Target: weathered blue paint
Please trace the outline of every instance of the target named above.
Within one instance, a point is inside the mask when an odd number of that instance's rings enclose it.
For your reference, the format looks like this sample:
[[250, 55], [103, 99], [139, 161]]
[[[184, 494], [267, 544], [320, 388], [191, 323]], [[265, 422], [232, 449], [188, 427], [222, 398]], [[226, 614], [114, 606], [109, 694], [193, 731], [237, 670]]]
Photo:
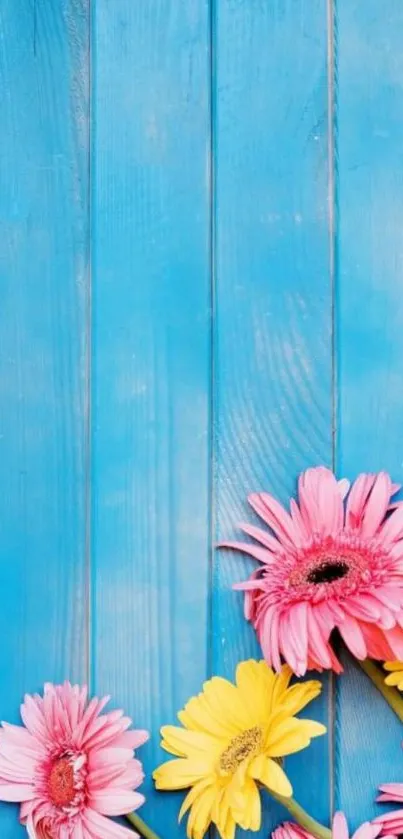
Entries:
[[95, 227], [93, 262], [93, 432], [92, 462], [94, 622], [93, 633], [93, 682], [95, 690], [109, 692], [133, 714], [136, 723], [153, 731], [152, 741], [142, 751], [147, 772], [145, 817], [166, 837], [185, 832], [176, 827], [179, 797], [152, 793], [151, 770], [167, 756], [159, 747], [159, 726], [176, 721], [176, 713], [192, 693], [199, 691], [207, 671], [208, 629], [210, 441], [209, 436], [210, 385], [209, 62], [208, 4], [202, 0], [114, 3], [98, 0], [95, 10], [93, 47], [95, 51], [93, 220]]
[[[338, 4], [338, 79], [337, 102], [338, 198], [337, 281], [338, 409], [338, 467], [340, 473], [352, 477], [360, 471], [386, 469], [401, 483], [403, 474], [402, 437], [403, 401], [402, 374], [403, 341], [403, 310], [402, 239], [400, 225], [403, 208], [403, 180], [402, 159], [403, 125], [400, 113], [402, 105], [403, 59], [399, 34], [403, 25], [403, 6], [395, 0], [380, 7], [376, 0], [354, 0]], [[382, 782], [402, 780], [401, 725], [362, 674], [350, 664], [344, 679], [339, 679], [337, 709], [336, 804], [344, 807], [355, 824], [385, 809], [373, 805], [377, 786]]]
[[[266, 489], [285, 501], [295, 490], [296, 474], [308, 465], [332, 462], [332, 344], [331, 285], [329, 281], [327, 86], [326, 2], [244, 3], [223, 0], [217, 4], [214, 22], [215, 70], [214, 82], [215, 220], [215, 260], [214, 451], [216, 483], [214, 513], [218, 538], [235, 537], [237, 522], [254, 517], [245, 500], [248, 492]], [[260, 655], [253, 631], [244, 621], [242, 597], [231, 592], [231, 583], [244, 578], [253, 566], [246, 558], [222, 552], [215, 557], [213, 589], [213, 669], [232, 678], [238, 659]], [[287, 762], [298, 798], [320, 818], [329, 819], [329, 739], [316, 742], [310, 751]], [[267, 797], [265, 801], [266, 818], [261, 833], [263, 838], [279, 818], [279, 811]], [[329, 697], [327, 679], [322, 697], [316, 704], [315, 715], [327, 722]], [[315, 773], [315, 784], [306, 782]]]
[[[403, 459], [401, 454], [403, 317], [400, 240], [403, 57], [401, 53], [402, 9], [399, 1], [354, 0], [336, 5], [328, 0], [61, 0], [57, 3], [2, 0], [0, 12], [0, 264], [1, 286], [0, 331], [0, 556], [2, 576], [0, 595], [0, 717], [16, 721], [23, 691], [36, 691], [46, 679], [89, 679], [92, 691], [107, 692], [153, 734], [142, 754], [147, 774], [144, 816], [163, 837], [185, 836], [175, 823], [181, 795], [155, 794], [149, 773], [162, 758], [158, 727], [175, 721], [176, 711], [212, 672], [233, 676], [237, 660], [260, 654], [253, 634], [242, 618], [242, 599], [230, 587], [253, 567], [246, 559], [214, 551], [215, 539], [235, 537], [237, 522], [253, 516], [245, 503], [248, 491], [266, 489], [285, 501], [294, 490], [297, 473], [309, 465], [335, 462], [340, 474], [353, 478], [359, 470], [387, 468], [402, 481]], [[348, 663], [346, 674], [335, 686], [325, 677], [323, 695], [308, 712], [329, 723], [329, 735], [286, 763], [298, 798], [317, 817], [328, 822], [333, 796], [354, 826], [376, 811], [372, 803], [378, 782], [401, 779], [400, 727], [363, 676]], [[23, 837], [13, 806], [0, 808], [0, 837]], [[283, 814], [266, 799], [262, 838]]]
[[[0, 602], [0, 718], [17, 721], [19, 705], [25, 691], [35, 692], [47, 680], [88, 678], [86, 505], [88, 456], [87, 437], [88, 379], [87, 375], [88, 215], [88, 132], [89, 24], [86, 0], [65, 0], [59, 3], [38, 3], [35, 18], [32, 5], [24, 0], [5, 0], [0, 9], [0, 274], [1, 292], [0, 315], [0, 551], [1, 573]], [[17, 821], [17, 807], [11, 806], [0, 809], [0, 836], [7, 839], [27, 834]]]

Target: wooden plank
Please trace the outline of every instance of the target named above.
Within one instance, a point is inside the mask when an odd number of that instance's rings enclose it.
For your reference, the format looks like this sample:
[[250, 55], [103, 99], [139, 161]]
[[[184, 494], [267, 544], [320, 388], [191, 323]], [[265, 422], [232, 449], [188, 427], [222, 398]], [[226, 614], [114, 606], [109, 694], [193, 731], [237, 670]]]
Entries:
[[141, 751], [148, 776], [144, 788], [148, 801], [143, 815], [162, 836], [184, 835], [184, 827], [177, 828], [178, 803], [184, 796], [153, 792], [150, 771], [167, 756], [159, 748], [159, 726], [175, 722], [177, 712], [191, 694], [199, 691], [207, 670], [207, 648], [209, 503], [210, 281], [209, 262], [209, 49], [208, 4], [202, 0], [148, 0], [144, 2], [96, 0], [94, 24], [95, 78], [94, 101], [95, 134], [94, 159], [94, 309], [93, 500], [94, 508], [93, 557], [96, 586], [94, 601], [94, 683], [98, 692], [108, 692], [132, 714], [137, 724], [152, 730], [152, 742]]
[[[338, 58], [338, 88], [336, 92], [338, 125], [339, 213], [337, 304], [340, 405], [338, 448], [339, 474], [353, 477], [361, 471], [389, 470], [398, 482], [402, 477], [401, 438], [403, 411], [403, 393], [401, 383], [403, 344], [403, 305], [402, 240], [400, 222], [403, 205], [403, 174], [401, 152], [403, 142], [402, 105], [403, 59], [401, 44], [403, 8], [399, 0], [390, 0], [381, 6], [374, 0], [353, 0], [337, 4]], [[382, 782], [402, 779], [401, 726], [380, 696], [356, 667], [352, 664], [338, 683], [337, 719], [336, 805], [345, 808], [352, 826], [383, 810], [373, 804], [377, 786]]]
[[[215, 422], [216, 526], [217, 539], [235, 538], [237, 522], [253, 518], [245, 500], [248, 493], [265, 489], [284, 502], [295, 492], [296, 474], [311, 465], [332, 463], [332, 307], [329, 261], [326, 3], [322, 0], [274, 3], [247, 3], [223, 0], [216, 4], [214, 35], [216, 62], [215, 93], [216, 254]], [[246, 577], [253, 563], [221, 552], [215, 559], [213, 606], [214, 671], [233, 677], [237, 660], [260, 655], [252, 630], [242, 617], [242, 597], [231, 592], [231, 584]], [[286, 762], [300, 802], [323, 820], [329, 819], [329, 738], [316, 741], [310, 750]], [[323, 695], [310, 710], [319, 719], [328, 720], [329, 693], [326, 679]], [[266, 814], [262, 837], [279, 820], [279, 810], [266, 800]]]
[[[24, 0], [4, 0], [0, 12], [0, 211], [1, 227], [0, 250], [1, 301], [0, 314], [0, 457], [1, 461], [0, 536], [1, 553], [0, 626], [2, 649], [0, 660], [1, 719], [17, 720], [23, 694], [41, 689], [45, 680], [57, 681], [68, 676], [85, 681], [87, 674], [87, 575], [86, 540], [87, 420], [88, 392], [87, 369], [88, 237], [88, 0], [66, 0], [53, 4], [36, 4], [36, 11]], [[7, 806], [1, 809], [1, 836], [13, 839], [26, 833], [17, 823], [17, 808]]]

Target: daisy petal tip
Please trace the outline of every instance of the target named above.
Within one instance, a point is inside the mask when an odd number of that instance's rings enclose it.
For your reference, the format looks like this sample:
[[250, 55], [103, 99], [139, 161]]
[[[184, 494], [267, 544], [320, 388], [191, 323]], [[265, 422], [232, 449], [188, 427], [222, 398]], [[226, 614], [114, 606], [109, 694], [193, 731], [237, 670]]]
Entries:
[[327, 733], [327, 726], [321, 723], [317, 723], [316, 726], [316, 733], [312, 736], [321, 736]]

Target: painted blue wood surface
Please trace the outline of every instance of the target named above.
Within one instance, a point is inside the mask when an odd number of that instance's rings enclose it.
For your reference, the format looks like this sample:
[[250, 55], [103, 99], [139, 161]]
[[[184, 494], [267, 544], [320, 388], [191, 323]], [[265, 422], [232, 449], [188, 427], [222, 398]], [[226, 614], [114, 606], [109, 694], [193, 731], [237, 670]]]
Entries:
[[[403, 6], [396, 0], [380, 5], [374, 0], [353, 0], [338, 4], [337, 94], [338, 206], [337, 271], [338, 417], [338, 466], [340, 474], [352, 477], [360, 471], [389, 470], [396, 481], [402, 482], [403, 470], [402, 420], [403, 416], [402, 361], [403, 355], [403, 297], [401, 216], [403, 204], [402, 148], [403, 144], [403, 59], [400, 34], [403, 26]], [[344, 679], [338, 681], [337, 722], [337, 752], [335, 770], [336, 804], [347, 809], [351, 822], [356, 824], [376, 812], [373, 802], [378, 783], [402, 779], [401, 725], [363, 675], [351, 664]]]
[[[45, 680], [59, 680], [68, 676], [85, 681], [88, 672], [86, 499], [88, 472], [87, 423], [88, 419], [87, 340], [88, 264], [88, 126], [89, 32], [88, 9], [86, 0], [64, 0], [59, 3], [37, 4], [36, 13], [26, 0], [4, 0], [0, 10], [0, 275], [1, 291], [0, 314], [0, 553], [1, 575], [0, 598], [0, 718], [16, 721], [23, 692], [40, 690]], [[0, 836], [4, 839], [27, 835], [17, 823], [17, 807], [9, 806], [0, 809]]]
[[[398, 0], [352, 0], [337, 5], [330, 0], [91, 0], [75, 0], [47, 3], [5, 0], [0, 5], [0, 386], [0, 557], [2, 576], [0, 595], [0, 718], [16, 719], [22, 693], [39, 689], [45, 679], [88, 678], [93, 692], [110, 692], [154, 738], [142, 751], [147, 772], [145, 817], [163, 837], [185, 836], [175, 819], [182, 796], [154, 792], [149, 773], [162, 758], [158, 731], [213, 671], [232, 677], [238, 659], [260, 655], [252, 630], [242, 619], [242, 598], [230, 589], [253, 566], [239, 556], [214, 552], [215, 539], [235, 537], [237, 522], [253, 517], [245, 501], [250, 490], [268, 489], [285, 502], [294, 491], [297, 472], [315, 463], [336, 463], [339, 473], [352, 478], [359, 470], [385, 468], [403, 480], [401, 370], [403, 323], [400, 234], [403, 60], [401, 52], [402, 8]], [[337, 687], [325, 677], [323, 697], [308, 711], [329, 724], [329, 736], [286, 763], [299, 801], [326, 822], [334, 802], [345, 809], [352, 826], [372, 814], [376, 784], [401, 778], [400, 727], [363, 676], [349, 663]], [[0, 836], [11, 839], [24, 835], [13, 806], [0, 808]], [[266, 800], [262, 838], [283, 814]]]
[[[285, 502], [295, 491], [296, 475], [309, 464], [332, 463], [332, 293], [329, 277], [327, 83], [326, 3], [321, 1], [273, 4], [239, 3], [227, 0], [217, 4], [215, 22], [215, 230], [216, 234], [214, 394], [215, 518], [218, 539], [234, 538], [237, 523], [254, 517], [245, 500], [249, 492], [267, 490]], [[260, 654], [252, 628], [243, 621], [243, 597], [231, 591], [232, 583], [245, 578], [255, 565], [238, 555], [221, 552], [215, 559], [213, 590], [213, 670], [232, 678], [238, 660]], [[297, 797], [321, 819], [329, 820], [330, 796], [328, 769], [331, 737], [316, 741], [309, 752], [286, 761]], [[261, 832], [262, 837], [284, 816], [267, 796], [265, 803], [266, 816]], [[330, 724], [328, 682], [325, 678], [323, 695], [315, 704], [315, 716]], [[315, 776], [315, 784], [306, 783], [307, 773]]]
[[205, 0], [155, 0], [145, 3], [98, 0], [95, 9], [93, 48], [95, 52], [93, 220], [93, 436], [92, 457], [94, 623], [93, 632], [93, 684], [98, 692], [108, 692], [132, 714], [137, 724], [153, 731], [153, 739], [142, 751], [147, 772], [145, 817], [163, 836], [184, 835], [185, 827], [176, 827], [180, 796], [153, 792], [150, 772], [167, 757], [159, 746], [159, 726], [176, 722], [176, 713], [193, 693], [199, 691], [207, 672], [208, 644], [210, 511], [209, 504], [210, 472], [210, 207], [209, 16]]

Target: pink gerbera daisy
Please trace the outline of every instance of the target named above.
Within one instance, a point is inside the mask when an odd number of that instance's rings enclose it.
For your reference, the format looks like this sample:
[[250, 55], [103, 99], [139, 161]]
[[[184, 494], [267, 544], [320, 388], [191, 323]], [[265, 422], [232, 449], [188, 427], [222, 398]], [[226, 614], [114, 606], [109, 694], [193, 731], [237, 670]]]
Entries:
[[26, 695], [20, 712], [25, 727], [2, 723], [0, 734], [0, 801], [22, 802], [20, 817], [31, 839], [120, 839], [134, 836], [133, 831], [104, 817], [121, 815], [138, 808], [145, 798], [134, 790], [142, 783], [143, 773], [141, 762], [133, 758], [133, 750], [148, 740], [148, 733], [141, 730], [128, 730], [132, 720], [118, 710], [104, 714], [100, 713], [110, 698], [87, 700], [87, 688], [67, 683], [62, 685], [45, 684], [43, 697]]
[[[403, 834], [403, 809], [399, 809], [389, 812], [376, 818], [374, 821], [382, 830], [382, 835], [384, 836], [392, 833], [398, 835]], [[380, 789], [381, 795], [376, 799], [380, 802], [384, 802], [403, 803], [403, 783], [389, 783], [381, 786]]]
[[[285, 823], [276, 828], [272, 834], [272, 839], [314, 839], [313, 835], [298, 825], [290, 822]], [[332, 839], [349, 839], [349, 832], [347, 822], [344, 813], [338, 811], [334, 816], [332, 826]], [[353, 834], [352, 839], [377, 839], [381, 831], [381, 825], [369, 822], [365, 822]]]
[[390, 504], [390, 499], [399, 488], [386, 473], [360, 475], [349, 490], [348, 480], [337, 481], [330, 469], [320, 467], [306, 470], [299, 478], [299, 505], [292, 499], [289, 513], [268, 493], [249, 495], [249, 503], [271, 531], [246, 524], [241, 525], [242, 530], [258, 543], [226, 542], [220, 546], [236, 549], [248, 554], [259, 562], [260, 566], [247, 581], [233, 587], [245, 591], [245, 615], [253, 623], [267, 662], [277, 670], [281, 668], [281, 655], [297, 675], [303, 675], [308, 668], [342, 670], [329, 641], [332, 632], [336, 627], [353, 655], [362, 660], [367, 657], [384, 660], [403, 657], [403, 503]]

